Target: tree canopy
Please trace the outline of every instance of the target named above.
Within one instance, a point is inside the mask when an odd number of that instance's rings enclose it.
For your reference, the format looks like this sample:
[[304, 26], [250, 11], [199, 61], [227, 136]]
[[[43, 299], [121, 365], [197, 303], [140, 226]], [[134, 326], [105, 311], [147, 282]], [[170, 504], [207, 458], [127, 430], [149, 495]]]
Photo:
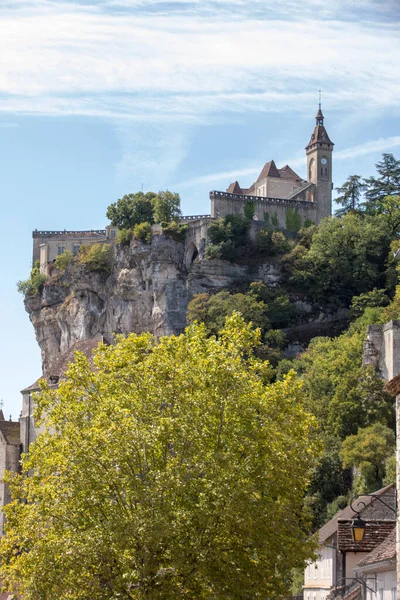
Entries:
[[153, 192], [142, 193], [141, 191], [125, 195], [120, 199], [108, 207], [106, 216], [110, 220], [112, 225], [122, 230], [129, 230], [142, 223], [159, 223], [163, 222], [167, 223], [179, 219], [181, 215], [179, 194], [170, 192], [171, 191], [161, 191], [157, 194]]
[[184, 334], [156, 340], [149, 334], [127, 336], [114, 346], [100, 345], [94, 357], [95, 368], [79, 353], [56, 391], [44, 386], [38, 402], [46, 427], [23, 460], [22, 473], [7, 475], [14, 501], [6, 507], [6, 533], [0, 543], [1, 566], [0, 575], [6, 586], [28, 600], [36, 598], [98, 600], [120, 599], [249, 599], [281, 596], [286, 591], [287, 573], [312, 555], [313, 541], [307, 541], [307, 521], [303, 509], [303, 495], [317, 449], [314, 439], [314, 419], [304, 410], [301, 384], [291, 372], [284, 380], [269, 385], [269, 365], [253, 357], [253, 349], [259, 342], [260, 335], [235, 314], [230, 317], [218, 338], [207, 336], [204, 326], [192, 325]]

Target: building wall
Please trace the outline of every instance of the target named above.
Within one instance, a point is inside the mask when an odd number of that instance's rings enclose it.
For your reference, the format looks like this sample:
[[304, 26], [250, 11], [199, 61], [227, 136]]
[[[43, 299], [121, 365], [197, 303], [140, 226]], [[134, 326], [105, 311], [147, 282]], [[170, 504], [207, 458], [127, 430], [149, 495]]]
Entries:
[[[7, 443], [2, 435], [0, 433], [0, 508], [1, 508], [11, 501], [11, 497], [8, 485], [3, 480], [5, 470], [16, 472], [20, 471], [19, 470], [20, 447], [19, 444], [15, 445]], [[0, 510], [0, 537], [4, 532], [4, 528], [5, 516], [2, 510]]]
[[325, 600], [332, 586], [334, 586], [336, 581], [336, 550], [332, 547], [334, 543], [333, 537], [326, 541], [326, 545], [320, 547], [319, 552], [319, 557], [315, 562], [311, 563], [306, 567], [304, 577], [304, 600]]
[[33, 263], [39, 259], [42, 272], [47, 264], [54, 261], [57, 256], [67, 250], [77, 254], [81, 245], [90, 245], [96, 243], [114, 239], [117, 233], [117, 229], [113, 227], [108, 227], [103, 230], [77, 231], [41, 231], [35, 230], [33, 233]]
[[382, 325], [372, 325], [367, 327], [367, 337], [364, 343], [363, 364], [366, 365], [370, 364], [379, 370], [384, 379], [390, 380], [400, 373], [400, 321], [395, 320]]
[[298, 187], [302, 184], [301, 183], [297, 183], [293, 180], [280, 178], [276, 177], [266, 177], [258, 182], [256, 185], [256, 196], [270, 197], [277, 198], [284, 198], [290, 194]]
[[396, 600], [397, 585], [396, 582], [396, 571], [394, 566], [393, 569], [374, 573], [372, 572], [361, 574], [365, 578], [366, 586], [364, 596], [363, 594], [365, 600]]

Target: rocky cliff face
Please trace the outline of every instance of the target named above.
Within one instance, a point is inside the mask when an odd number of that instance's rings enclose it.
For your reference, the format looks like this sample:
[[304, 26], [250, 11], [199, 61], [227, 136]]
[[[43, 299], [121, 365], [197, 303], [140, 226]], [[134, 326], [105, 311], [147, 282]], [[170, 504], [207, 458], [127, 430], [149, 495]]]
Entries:
[[229, 287], [238, 280], [248, 279], [261, 280], [270, 285], [279, 281], [279, 272], [270, 262], [254, 269], [217, 260], [207, 261], [198, 257], [190, 266], [185, 265], [185, 245], [174, 241], [163, 235], [155, 235], [150, 245], [135, 241], [128, 247], [115, 246], [115, 260], [110, 274], [91, 271], [83, 267], [76, 267], [61, 274], [53, 270], [41, 293], [25, 299], [25, 306], [35, 330], [36, 337], [41, 349], [44, 375], [49, 372], [49, 367], [77, 341], [92, 339], [113, 333], [122, 333], [149, 331], [157, 336], [179, 333], [186, 327], [186, 313], [189, 300], [196, 293], [215, 291]]

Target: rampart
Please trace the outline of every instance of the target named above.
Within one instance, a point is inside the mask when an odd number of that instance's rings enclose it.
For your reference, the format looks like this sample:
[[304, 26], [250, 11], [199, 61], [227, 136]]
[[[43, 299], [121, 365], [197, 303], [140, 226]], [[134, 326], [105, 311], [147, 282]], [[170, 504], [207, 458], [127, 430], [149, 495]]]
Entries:
[[312, 201], [278, 198], [274, 198], [245, 195], [216, 191], [210, 192], [211, 208], [211, 216], [215, 218], [222, 218], [230, 214], [243, 214], [245, 205], [248, 203], [254, 205], [254, 216], [255, 220], [268, 222], [285, 229], [291, 229], [288, 226], [288, 220], [296, 215], [300, 218], [302, 226], [306, 221], [317, 223], [317, 203]]

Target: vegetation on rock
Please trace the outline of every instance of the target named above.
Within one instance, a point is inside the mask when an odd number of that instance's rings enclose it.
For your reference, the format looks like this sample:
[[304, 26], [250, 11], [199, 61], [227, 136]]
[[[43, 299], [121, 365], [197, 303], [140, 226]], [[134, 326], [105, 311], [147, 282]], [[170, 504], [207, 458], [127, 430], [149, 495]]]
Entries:
[[40, 273], [40, 266], [39, 261], [35, 261], [35, 263], [31, 271], [30, 276], [27, 280], [21, 280], [17, 282], [17, 291], [27, 297], [36, 295], [36, 294], [40, 293], [47, 278], [45, 275]]

